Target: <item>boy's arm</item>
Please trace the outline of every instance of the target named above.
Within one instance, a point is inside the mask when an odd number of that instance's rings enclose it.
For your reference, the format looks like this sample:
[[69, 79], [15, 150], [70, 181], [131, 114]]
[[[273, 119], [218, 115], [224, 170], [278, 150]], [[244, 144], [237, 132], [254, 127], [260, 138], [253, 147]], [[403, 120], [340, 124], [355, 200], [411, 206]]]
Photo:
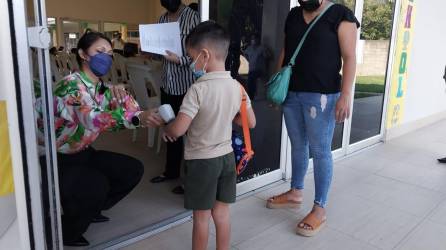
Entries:
[[178, 138], [182, 136], [186, 133], [189, 128], [192, 121], [192, 118], [185, 114], [179, 111], [178, 115], [175, 120], [170, 123], [165, 127], [164, 132], [165, 132], [167, 136], [174, 138]]
[[[248, 117], [248, 125], [250, 129], [255, 128], [256, 124], [256, 119], [255, 114], [252, 108], [253, 107], [251, 107], [247, 109]], [[233, 121], [235, 123], [240, 126], [242, 126], [242, 122], [241, 115], [239, 112], [235, 117]]]
[[200, 107], [200, 101], [199, 94], [197, 89], [197, 85], [192, 85], [187, 92], [184, 98], [176, 119], [170, 123], [165, 127], [164, 131], [167, 136], [175, 139], [184, 135], [189, 128], [192, 121], [198, 112]]

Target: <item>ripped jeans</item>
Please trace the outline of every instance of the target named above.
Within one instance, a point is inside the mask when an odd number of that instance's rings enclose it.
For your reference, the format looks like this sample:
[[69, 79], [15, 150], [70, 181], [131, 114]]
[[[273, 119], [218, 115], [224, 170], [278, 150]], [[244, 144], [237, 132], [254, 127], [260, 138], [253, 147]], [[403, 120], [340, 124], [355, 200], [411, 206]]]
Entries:
[[283, 110], [286, 124], [291, 143], [292, 157], [292, 177], [291, 188], [302, 190], [304, 187], [304, 179], [307, 171], [310, 155], [313, 159], [315, 188], [315, 198], [314, 203], [321, 207], [325, 207], [327, 202], [327, 198], [332, 178], [333, 166], [331, 147], [335, 125], [335, 114], [336, 104], [340, 94], [327, 94], [300, 92], [294, 92], [290, 91], [283, 105]]

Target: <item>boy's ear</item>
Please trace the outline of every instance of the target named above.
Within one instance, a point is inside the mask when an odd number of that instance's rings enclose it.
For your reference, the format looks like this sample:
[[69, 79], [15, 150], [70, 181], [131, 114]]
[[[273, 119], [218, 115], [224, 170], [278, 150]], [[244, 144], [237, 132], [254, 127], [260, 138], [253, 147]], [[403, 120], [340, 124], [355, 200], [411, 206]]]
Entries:
[[209, 59], [211, 54], [209, 50], [205, 48], [204, 50], [203, 48], [204, 56], [203, 58], [205, 59]]

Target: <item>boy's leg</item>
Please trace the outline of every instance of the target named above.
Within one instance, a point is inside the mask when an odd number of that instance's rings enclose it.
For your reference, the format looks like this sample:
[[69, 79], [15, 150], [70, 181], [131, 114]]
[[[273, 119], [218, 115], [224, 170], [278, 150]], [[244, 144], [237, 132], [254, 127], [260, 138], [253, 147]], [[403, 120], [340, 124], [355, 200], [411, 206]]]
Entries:
[[217, 239], [216, 237], [217, 245], [217, 250], [229, 250], [230, 248], [230, 221], [229, 204], [224, 203], [219, 201], [216, 201], [214, 208], [212, 210], [212, 217], [214, 221], [216, 229], [216, 233]]
[[230, 221], [229, 204], [234, 203], [236, 199], [236, 181], [235, 162], [234, 153], [231, 153], [220, 158], [220, 164], [222, 167], [222, 172], [218, 181], [217, 195], [217, 199], [213, 207], [212, 212], [212, 216], [216, 227], [217, 239], [217, 250], [229, 250], [230, 246]]
[[192, 245], [192, 249], [195, 250], [206, 250], [207, 248], [208, 243], [209, 227], [209, 220], [211, 216], [211, 210], [194, 210], [193, 213], [193, 226]]

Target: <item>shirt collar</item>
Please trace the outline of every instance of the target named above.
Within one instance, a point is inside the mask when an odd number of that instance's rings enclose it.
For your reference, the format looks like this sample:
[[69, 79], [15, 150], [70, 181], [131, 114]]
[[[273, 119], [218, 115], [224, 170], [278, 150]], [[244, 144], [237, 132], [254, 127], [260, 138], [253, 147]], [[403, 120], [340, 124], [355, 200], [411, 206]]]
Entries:
[[86, 84], [88, 88], [93, 88], [96, 86], [92, 83], [94, 82], [87, 76], [85, 72], [81, 71], [77, 74], [79, 74], [81, 80]]
[[223, 79], [232, 79], [232, 77], [230, 71], [215, 71], [217, 72], [213, 72], [207, 73], [198, 79], [196, 82], [201, 82], [210, 80]]

